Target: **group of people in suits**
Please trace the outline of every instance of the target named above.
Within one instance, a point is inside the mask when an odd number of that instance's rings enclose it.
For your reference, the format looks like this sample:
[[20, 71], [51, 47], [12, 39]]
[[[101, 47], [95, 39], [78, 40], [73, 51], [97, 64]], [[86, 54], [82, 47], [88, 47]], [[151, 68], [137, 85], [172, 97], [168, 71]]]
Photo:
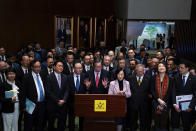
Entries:
[[[178, 64], [178, 69], [176, 65], [176, 59], [169, 50], [167, 56], [159, 57], [160, 51], [157, 52], [157, 57], [150, 58], [148, 53], [142, 48], [138, 56], [132, 48], [128, 49], [122, 42], [122, 50], [119, 46], [116, 52], [109, 50], [106, 54], [102, 55], [98, 49], [94, 54], [90, 52], [83, 53], [82, 51], [76, 54], [74, 48], [71, 48], [57, 57], [54, 50], [49, 50], [45, 60], [35, 59], [31, 60], [28, 54], [24, 52], [20, 56], [18, 60], [19, 66], [13, 67], [8, 61], [0, 60], [0, 94], [3, 129], [6, 131], [21, 131], [21, 121], [24, 120], [24, 131], [30, 131], [34, 129], [38, 131], [50, 130], [65, 131], [67, 120], [68, 117], [68, 127], [70, 131], [75, 131], [74, 94], [106, 94], [121, 95], [125, 96], [127, 101], [126, 109], [126, 116], [123, 118], [116, 118], [117, 127], [117, 131], [130, 129], [132, 131], [136, 131], [138, 128], [142, 131], [150, 131], [152, 128], [152, 120], [154, 120], [154, 126], [157, 131], [168, 131], [171, 123], [173, 130], [178, 130], [180, 123], [180, 119], [182, 119], [183, 130], [190, 131], [191, 127], [195, 120], [196, 88], [195, 90], [196, 78], [190, 71], [190, 65], [183, 61]], [[176, 96], [181, 96], [183, 95], [192, 95], [192, 99], [189, 106], [184, 111], [176, 102]], [[31, 114], [28, 110], [27, 99], [36, 105]], [[10, 98], [6, 98], [6, 91], [13, 91], [14, 95]], [[82, 130], [83, 124], [83, 118], [79, 117], [79, 130]]]

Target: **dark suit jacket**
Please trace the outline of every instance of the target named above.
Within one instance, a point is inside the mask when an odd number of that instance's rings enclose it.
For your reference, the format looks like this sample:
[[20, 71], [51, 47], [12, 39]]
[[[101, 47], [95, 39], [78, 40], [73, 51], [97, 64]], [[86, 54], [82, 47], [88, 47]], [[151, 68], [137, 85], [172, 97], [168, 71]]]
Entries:
[[73, 104], [74, 102], [74, 95], [77, 94], [86, 94], [87, 92], [86, 86], [84, 85], [85, 75], [84, 73], [81, 73], [80, 78], [80, 82], [79, 91], [76, 91], [76, 89], [74, 81], [74, 74], [73, 73], [68, 76], [69, 86], [69, 96], [68, 101]]
[[66, 75], [62, 74], [61, 75], [61, 88], [59, 88], [58, 82], [56, 78], [54, 71], [52, 74], [51, 74], [47, 77], [45, 85], [47, 94], [47, 108], [50, 109], [55, 109], [57, 106], [58, 101], [60, 100], [64, 100], [66, 103], [68, 98], [69, 92], [69, 86], [68, 81]]
[[[23, 109], [27, 107], [26, 106], [25, 104], [26, 98], [27, 98], [36, 104], [38, 101], [38, 96], [35, 82], [34, 81], [32, 74], [32, 72], [27, 73], [29, 74], [25, 74], [22, 80], [22, 84], [23, 86], [21, 94], [22, 96], [21, 95], [22, 105]], [[44, 79], [42, 75], [40, 74], [41, 79], [43, 84], [45, 95], [46, 97], [46, 89], [44, 85]]]
[[[21, 66], [20, 66], [16, 68], [15, 67], [16, 75], [16, 80], [20, 82], [22, 82], [22, 79], [24, 75], [24, 73]], [[30, 69], [28, 69], [28, 73], [31, 72]]]
[[[82, 64], [83, 69], [83, 73], [86, 73], [87, 72], [85, 68], [85, 66], [86, 65]], [[94, 69], [92, 68], [94, 67], [90, 66], [90, 70]]]
[[47, 67], [46, 68], [42, 68], [41, 72], [40, 73], [43, 77], [44, 79], [44, 83], [46, 81], [47, 77], [49, 74]]
[[66, 60], [64, 63], [63, 72], [61, 73], [68, 75], [72, 74], [71, 73], [69, 69], [69, 65], [68, 67]]
[[179, 75], [174, 78], [175, 85], [172, 92], [173, 104], [176, 104], [176, 96], [183, 95], [188, 95], [192, 94], [193, 96], [193, 97], [189, 106], [192, 110], [193, 109], [195, 108], [196, 100], [196, 87], [195, 89], [196, 81], [196, 77], [194, 77], [194, 76], [190, 74], [186, 82], [185, 87], [183, 87], [182, 76], [183, 75]]
[[88, 92], [91, 94], [107, 94], [108, 92], [108, 86], [106, 87], [105, 88], [102, 84], [102, 79], [103, 81], [105, 77], [106, 78], [110, 81], [109, 74], [108, 72], [102, 69], [101, 72], [99, 80], [98, 87], [96, 87], [96, 81], [94, 73], [94, 70], [91, 70], [87, 72], [87, 76], [91, 82], [91, 86], [89, 87]]
[[[10, 113], [14, 112], [15, 108], [14, 107], [14, 102], [13, 104], [12, 99], [5, 99], [5, 91], [9, 91], [13, 89], [12, 86], [13, 85], [11, 85], [6, 82], [2, 83], [0, 85], [0, 96], [2, 103], [2, 112], [6, 113]], [[19, 94], [22, 87], [22, 85], [19, 81], [15, 81], [16, 86], [19, 88]], [[20, 99], [21, 101], [21, 96], [22, 95], [18, 94], [19, 104], [21, 107], [20, 101], [21, 103]]]
[[[145, 74], [151, 77], [152, 79], [153, 76], [158, 74], [157, 71], [151, 70], [153, 69], [148, 69], [150, 70], [147, 70]], [[152, 72], [154, 71], [154, 73]]]
[[145, 75], [144, 76], [142, 82], [140, 86], [138, 86], [136, 75], [133, 75], [128, 78], [130, 83], [130, 87], [132, 95], [128, 103], [131, 108], [135, 110], [136, 110], [140, 107], [141, 107], [145, 109], [148, 107], [149, 96], [148, 96], [150, 93], [150, 86], [151, 80], [149, 76]]
[[[60, 42], [62, 39], [65, 43], [66, 39], [66, 32], [63, 28], [63, 30], [59, 29], [58, 32], [58, 34], [57, 34]], [[61, 38], [63, 35], [64, 39]]]
[[[162, 100], [167, 104], [167, 109], [169, 109], [172, 105], [172, 91], [174, 87], [174, 81], [170, 76], [169, 79], [168, 87], [166, 95]], [[153, 105], [155, 109], [156, 109], [159, 104], [157, 100], [159, 98], [157, 93], [156, 82], [156, 76], [153, 76], [151, 84], [151, 92], [154, 99]]]

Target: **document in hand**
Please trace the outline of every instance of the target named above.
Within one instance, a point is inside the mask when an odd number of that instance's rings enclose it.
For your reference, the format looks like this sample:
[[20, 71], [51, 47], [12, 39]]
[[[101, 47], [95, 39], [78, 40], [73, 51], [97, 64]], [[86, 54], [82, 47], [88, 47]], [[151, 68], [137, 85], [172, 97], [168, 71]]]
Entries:
[[5, 99], [10, 99], [10, 98], [14, 97], [14, 91], [12, 90], [8, 91], [5, 91]]
[[36, 104], [27, 98], [26, 99], [26, 112], [30, 114], [32, 114], [34, 110], [36, 105], [34, 105]]
[[178, 107], [180, 107], [182, 111], [185, 111], [188, 107], [189, 106], [193, 96], [191, 95], [183, 95], [179, 96], [176, 96], [176, 104], [180, 106]]

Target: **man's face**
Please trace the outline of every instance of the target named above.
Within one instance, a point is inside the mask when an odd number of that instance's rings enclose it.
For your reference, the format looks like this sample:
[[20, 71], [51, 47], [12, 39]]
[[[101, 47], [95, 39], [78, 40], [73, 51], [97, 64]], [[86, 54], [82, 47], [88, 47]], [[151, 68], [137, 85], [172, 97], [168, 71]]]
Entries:
[[72, 62], [73, 64], [74, 56], [72, 55], [67, 55], [66, 58], [67, 62], [71, 64]]
[[167, 69], [170, 71], [174, 69], [175, 67], [175, 65], [173, 61], [168, 61], [167, 64]]
[[90, 55], [90, 62], [91, 64], [94, 63], [94, 56], [92, 55]]
[[120, 60], [118, 61], [118, 65], [119, 67], [124, 69], [125, 67], [125, 63], [126, 63], [124, 59], [122, 60]]
[[64, 48], [64, 42], [61, 41], [59, 44], [60, 49], [61, 48]]
[[97, 62], [99, 63], [95, 63], [94, 68], [95, 72], [101, 72], [102, 66], [101, 62]]
[[36, 74], [40, 72], [41, 70], [41, 66], [40, 62], [36, 62], [31, 68], [33, 72], [37, 73]]
[[188, 67], [185, 67], [185, 64], [180, 64], [179, 67], [180, 74], [184, 75], [184, 74], [188, 73], [189, 69]]
[[82, 64], [78, 63], [76, 63], [74, 69], [74, 73], [78, 75], [80, 75], [82, 72]]
[[153, 58], [152, 61], [152, 65], [153, 69], [156, 69], [159, 62], [159, 61], [157, 58]]
[[22, 56], [22, 60], [21, 63], [23, 67], [29, 67], [30, 61], [30, 60], [29, 56]]
[[193, 76], [196, 76], [196, 74], [195, 69], [191, 69], [190, 72]]
[[100, 58], [100, 54], [101, 54], [99, 51], [95, 53], [95, 57], [98, 58]]
[[0, 55], [5, 55], [6, 52], [4, 48], [0, 48]]
[[165, 54], [168, 55], [172, 54], [171, 53], [171, 49], [167, 48], [165, 50]]
[[157, 52], [156, 57], [160, 59], [164, 58], [163, 57], [161, 53], [159, 52]]
[[56, 73], [60, 74], [63, 70], [63, 63], [62, 62], [58, 62], [56, 65], [55, 67], [54, 65], [54, 69]]
[[86, 55], [84, 58], [84, 64], [86, 65], [90, 65], [90, 56]]
[[135, 69], [136, 63], [135, 61], [130, 61], [130, 69], [133, 70]]
[[111, 60], [114, 60], [114, 56], [115, 58], [114, 53], [113, 51], [109, 51], [108, 54], [110, 56]]
[[111, 60], [109, 56], [105, 56], [104, 59], [104, 66], [109, 66], [111, 62]]
[[143, 76], [144, 74], [144, 68], [142, 67], [137, 67], [136, 71], [136, 75], [139, 76]]
[[8, 64], [6, 62], [2, 61], [0, 63], [0, 72], [5, 72], [8, 67]]
[[28, 54], [29, 56], [34, 57], [34, 51], [29, 51]]
[[54, 62], [53, 58], [48, 58], [47, 61], [47, 65], [50, 69], [51, 67], [52, 69]]
[[121, 44], [122, 48], [123, 47], [126, 45], [125, 41], [122, 41]]
[[39, 50], [41, 48], [39, 43], [38, 42], [35, 46], [35, 48]]
[[129, 50], [128, 53], [129, 58], [134, 58], [135, 56], [135, 54], [133, 50]]

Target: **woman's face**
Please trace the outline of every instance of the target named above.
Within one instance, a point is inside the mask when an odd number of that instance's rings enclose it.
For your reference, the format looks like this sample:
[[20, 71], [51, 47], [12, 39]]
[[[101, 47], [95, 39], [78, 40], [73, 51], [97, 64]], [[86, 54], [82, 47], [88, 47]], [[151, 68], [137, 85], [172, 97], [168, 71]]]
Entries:
[[158, 72], [161, 73], [165, 73], [166, 72], [166, 68], [164, 64], [162, 64], [162, 63], [158, 65]]
[[122, 80], [124, 79], [124, 73], [125, 72], [121, 71], [117, 74], [117, 79], [121, 81]]
[[10, 81], [14, 81], [16, 76], [17, 75], [13, 72], [8, 72], [7, 77], [8, 80]]

